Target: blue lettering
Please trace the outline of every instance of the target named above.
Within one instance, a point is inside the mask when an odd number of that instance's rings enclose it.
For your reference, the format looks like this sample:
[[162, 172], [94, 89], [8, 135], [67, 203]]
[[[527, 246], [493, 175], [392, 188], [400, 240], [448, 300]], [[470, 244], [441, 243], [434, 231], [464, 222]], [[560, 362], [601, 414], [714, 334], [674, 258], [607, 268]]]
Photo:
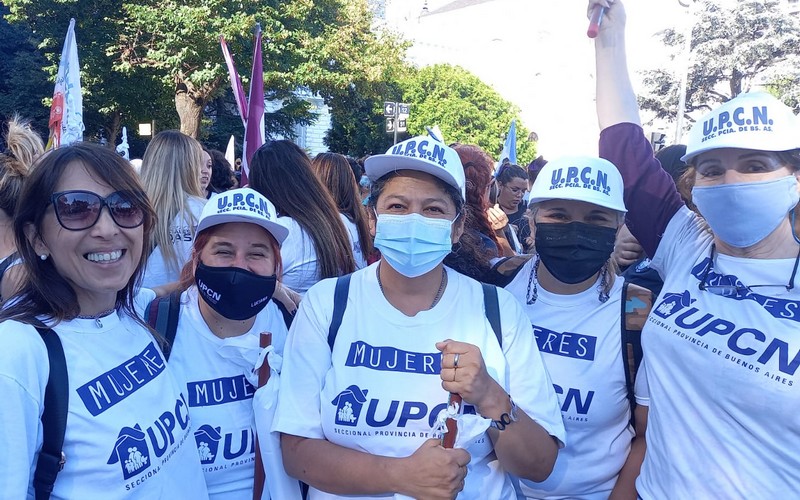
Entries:
[[376, 410], [379, 403], [377, 399], [370, 400], [370, 401], [367, 411], [366, 418], [366, 423], [371, 427], [384, 427], [389, 425], [394, 419], [400, 402], [395, 400], [391, 401], [386, 417], [382, 420], [376, 420]]
[[237, 458], [245, 454], [248, 450], [249, 438], [252, 431], [249, 429], [242, 429], [240, 435], [239, 448], [234, 452], [232, 448], [233, 435], [230, 433], [226, 434], [224, 438], [223, 455], [224, 459], [231, 460]]
[[250, 399], [254, 397], [255, 389], [246, 378], [243, 374], [232, 377], [226, 377], [210, 380], [187, 382], [187, 392], [190, 398], [189, 403], [189, 407], [196, 407], [211, 406]]
[[409, 420], [423, 420], [427, 412], [427, 407], [424, 403], [407, 401], [408, 402], [404, 402], [398, 423], [398, 427], [405, 427]]
[[758, 362], [765, 364], [772, 358], [776, 352], [778, 355], [778, 360], [779, 370], [789, 375], [794, 375], [800, 363], [800, 351], [797, 352], [791, 362], [789, 362], [789, 345], [784, 341], [777, 339], [773, 339], [766, 349], [758, 359]]
[[[579, 414], [586, 415], [588, 412], [595, 393], [595, 391], [588, 391], [585, 400], [582, 398], [580, 389], [568, 388], [561, 407], [561, 412], [569, 412], [573, 402], [575, 403], [575, 411]], [[555, 392], [560, 395], [564, 395], [564, 389], [557, 384], [553, 384]]]
[[704, 136], [708, 136], [710, 134], [714, 131], [714, 119], [712, 118], [708, 120], [706, 120], [703, 124], [703, 134]]
[[692, 329], [697, 328], [704, 323], [713, 317], [712, 315], [707, 313], [701, 318], [691, 323], [685, 321], [692, 315], [698, 312], [698, 310], [696, 307], [692, 307], [679, 315], [675, 320], [676, 325], [683, 328]]
[[715, 319], [709, 323], [698, 331], [697, 334], [699, 336], [703, 336], [707, 334], [712, 332], [721, 335], [725, 335], [729, 334], [734, 331], [736, 327], [732, 322], [720, 319]]
[[352, 342], [346, 359], [345, 366], [356, 367], [365, 367], [380, 371], [391, 371], [435, 375], [440, 373], [441, 353], [418, 353], [405, 351], [386, 346], [372, 346], [362, 341]]
[[730, 116], [730, 114], [726, 111], [721, 111], [718, 117], [719, 128], [721, 129], [724, 127], [731, 127]]
[[595, 337], [568, 332], [557, 332], [532, 324], [534, 333], [540, 352], [558, 355], [577, 359], [594, 360], [597, 338]]
[[769, 124], [768, 114], [768, 110], [767, 106], [762, 106], [761, 108], [753, 107], [753, 124], [756, 125], [761, 124], [765, 124], [765, 125]]
[[566, 183], [570, 183], [575, 182], [578, 180], [578, 174], [579, 172], [577, 167], [568, 167], [567, 172]]
[[763, 343], [766, 339], [765, 334], [758, 330], [749, 328], [744, 328], [734, 332], [728, 340], [727, 344], [730, 349], [735, 352], [746, 356], [750, 356], [757, 353], [755, 349], [748, 347], [741, 347], [738, 342], [741, 337], [746, 333], [750, 333], [758, 341]]
[[234, 206], [238, 205], [243, 204], [244, 196], [242, 193], [237, 193], [233, 194], [233, 204]]
[[557, 185], [561, 183], [562, 181], [562, 168], [558, 168], [558, 169], [553, 170], [551, 180], [552, 185]]

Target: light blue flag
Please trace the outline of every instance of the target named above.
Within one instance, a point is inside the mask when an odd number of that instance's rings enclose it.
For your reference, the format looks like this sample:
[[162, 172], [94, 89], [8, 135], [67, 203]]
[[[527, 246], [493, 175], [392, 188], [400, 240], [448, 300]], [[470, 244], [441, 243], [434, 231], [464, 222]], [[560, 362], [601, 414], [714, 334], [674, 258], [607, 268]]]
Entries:
[[498, 166], [502, 165], [503, 161], [507, 158], [511, 164], [517, 164], [516, 131], [516, 121], [514, 118], [510, 125], [508, 133], [505, 140], [504, 145], [499, 157]]

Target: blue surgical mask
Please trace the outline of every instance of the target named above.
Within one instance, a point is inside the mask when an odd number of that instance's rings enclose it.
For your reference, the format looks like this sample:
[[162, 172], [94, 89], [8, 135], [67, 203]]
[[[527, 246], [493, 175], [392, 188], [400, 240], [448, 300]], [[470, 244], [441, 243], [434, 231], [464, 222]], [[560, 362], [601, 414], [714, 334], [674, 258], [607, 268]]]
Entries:
[[773, 180], [700, 187], [694, 187], [692, 191], [692, 200], [708, 223], [715, 235], [729, 245], [739, 248], [749, 247], [761, 241], [778, 228], [780, 224], [797, 204], [800, 199], [797, 189], [797, 178], [793, 175]]
[[453, 221], [445, 219], [428, 218], [416, 213], [402, 215], [378, 214], [374, 246], [380, 250], [383, 257], [392, 268], [406, 277], [413, 278], [424, 274], [435, 268], [451, 252], [452, 246], [451, 238]]

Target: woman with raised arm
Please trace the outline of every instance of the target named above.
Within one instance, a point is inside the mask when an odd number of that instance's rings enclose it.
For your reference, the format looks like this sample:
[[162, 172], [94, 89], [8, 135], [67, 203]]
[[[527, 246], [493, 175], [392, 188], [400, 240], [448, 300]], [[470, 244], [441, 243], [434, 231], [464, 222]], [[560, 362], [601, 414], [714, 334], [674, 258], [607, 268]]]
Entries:
[[15, 238], [27, 272], [21, 291], [9, 298], [0, 315], [0, 338], [4, 339], [0, 355], [0, 440], [6, 450], [0, 454], [0, 500], [27, 498], [78, 499], [100, 498], [135, 499], [207, 498], [206, 488], [192, 436], [188, 401], [167, 365], [157, 340], [140, 318], [138, 311], [152, 291], [137, 293], [146, 256], [143, 250], [156, 219], [133, 167], [112, 150], [88, 143], [80, 143], [48, 152], [35, 164], [21, 191], [14, 224]]
[[[429, 137], [414, 137], [366, 160], [366, 171], [373, 183], [369, 204], [371, 229], [382, 260], [345, 278], [323, 281], [309, 290], [300, 307], [287, 339], [275, 429], [283, 433], [282, 448], [286, 472], [311, 486], [309, 499], [366, 498], [436, 498], [504, 499], [516, 496], [508, 473], [539, 481], [548, 477], [564, 434], [557, 400], [538, 351], [528, 318], [510, 293], [485, 286], [444, 266], [442, 262], [463, 230], [465, 177], [457, 152]], [[435, 423], [449, 414], [459, 421], [454, 448], [444, 448], [434, 433]], [[459, 394], [464, 405], [448, 401], [451, 393]]]
[[685, 175], [693, 182], [691, 197], [702, 218], [685, 207], [668, 174], [659, 167], [640, 125], [637, 103], [627, 72], [624, 34], [625, 12], [620, 0], [590, 0], [589, 9], [600, 6], [607, 8], [596, 44], [598, 116], [601, 128], [600, 154], [618, 166], [624, 178], [629, 229], [653, 259], [651, 265], [664, 277], [664, 285], [642, 334], [650, 397], [646, 455], [636, 485], [641, 498], [792, 498], [800, 488], [800, 377], [800, 291], [796, 281], [800, 245], [791, 225], [800, 187], [800, 122], [788, 107], [766, 93], [744, 93], [718, 107], [696, 122], [689, 134], [685, 161], [690, 167]]

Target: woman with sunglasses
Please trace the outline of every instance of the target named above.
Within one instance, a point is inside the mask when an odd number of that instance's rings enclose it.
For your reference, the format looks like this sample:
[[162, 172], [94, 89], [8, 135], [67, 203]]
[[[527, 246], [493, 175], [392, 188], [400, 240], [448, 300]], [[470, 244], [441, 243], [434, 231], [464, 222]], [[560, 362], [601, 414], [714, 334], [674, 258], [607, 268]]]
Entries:
[[[204, 208], [199, 221], [191, 259], [183, 269], [180, 284], [180, 309], [169, 364], [184, 388], [192, 411], [192, 428], [211, 499], [252, 498], [254, 483], [255, 430], [254, 409], [254, 394], [259, 385], [257, 367], [260, 363], [260, 333], [272, 333], [271, 344], [276, 354], [282, 354], [287, 332], [284, 317], [290, 317], [273, 299], [281, 271], [280, 247], [290, 231], [278, 222], [273, 204], [253, 189], [242, 188], [213, 195]], [[267, 473], [269, 487], [278, 479], [274, 470]], [[261, 444], [267, 442], [269, 436], [259, 436]], [[278, 368], [273, 358], [271, 366]]]
[[[369, 204], [371, 229], [382, 260], [353, 274], [343, 297], [338, 280], [324, 280], [309, 290], [298, 311], [286, 344], [275, 430], [282, 432], [282, 449], [286, 472], [311, 486], [309, 499], [410, 497], [419, 498], [513, 499], [514, 488], [506, 472], [541, 481], [549, 475], [564, 433], [556, 397], [540, 358], [528, 318], [508, 292], [497, 290], [496, 312], [500, 321], [496, 334], [484, 309], [485, 293], [481, 283], [448, 269], [441, 263], [463, 231], [465, 176], [457, 152], [429, 137], [414, 137], [366, 160], [365, 168], [373, 183]], [[450, 413], [459, 420], [454, 449], [444, 448], [434, 432], [436, 422]], [[338, 317], [335, 295], [344, 298], [345, 308]], [[450, 393], [460, 394], [464, 407], [450, 398]]]
[[792, 227], [800, 186], [800, 123], [790, 108], [766, 93], [743, 93], [697, 120], [689, 134], [685, 160], [689, 167], [684, 177], [694, 182], [690, 196], [703, 218], [686, 209], [668, 174], [661, 169], [641, 128], [636, 98], [627, 73], [624, 35], [625, 13], [620, 0], [590, 0], [589, 9], [600, 6], [606, 9], [596, 45], [598, 118], [601, 125], [600, 153], [619, 167], [624, 179], [629, 228], [652, 259], [651, 265], [665, 280], [642, 335], [650, 398], [646, 453], [636, 485], [640, 498], [795, 498], [800, 488], [800, 372], [800, 290], [796, 282], [800, 246]]
[[[6, 451], [0, 455], [0, 499], [33, 498], [41, 498], [42, 490], [34, 479], [34, 471], [43, 471], [39, 453], [53, 442], [43, 436], [42, 411], [51, 398], [48, 384], [68, 390], [68, 402], [61, 458], [64, 464], [56, 476], [51, 498], [207, 498], [206, 489], [191, 434], [187, 401], [166, 365], [158, 343], [136, 312], [146, 298], [135, 296], [144, 263], [143, 243], [149, 236], [155, 218], [132, 166], [111, 150], [84, 142], [49, 152], [36, 163], [22, 190], [14, 224], [16, 242], [26, 268], [26, 279], [19, 293], [10, 298], [0, 314], [0, 335], [4, 343], [0, 355], [0, 439]], [[67, 380], [53, 378], [49, 359], [58, 360], [57, 350], [46, 347], [43, 338], [54, 339], [62, 346]]]

